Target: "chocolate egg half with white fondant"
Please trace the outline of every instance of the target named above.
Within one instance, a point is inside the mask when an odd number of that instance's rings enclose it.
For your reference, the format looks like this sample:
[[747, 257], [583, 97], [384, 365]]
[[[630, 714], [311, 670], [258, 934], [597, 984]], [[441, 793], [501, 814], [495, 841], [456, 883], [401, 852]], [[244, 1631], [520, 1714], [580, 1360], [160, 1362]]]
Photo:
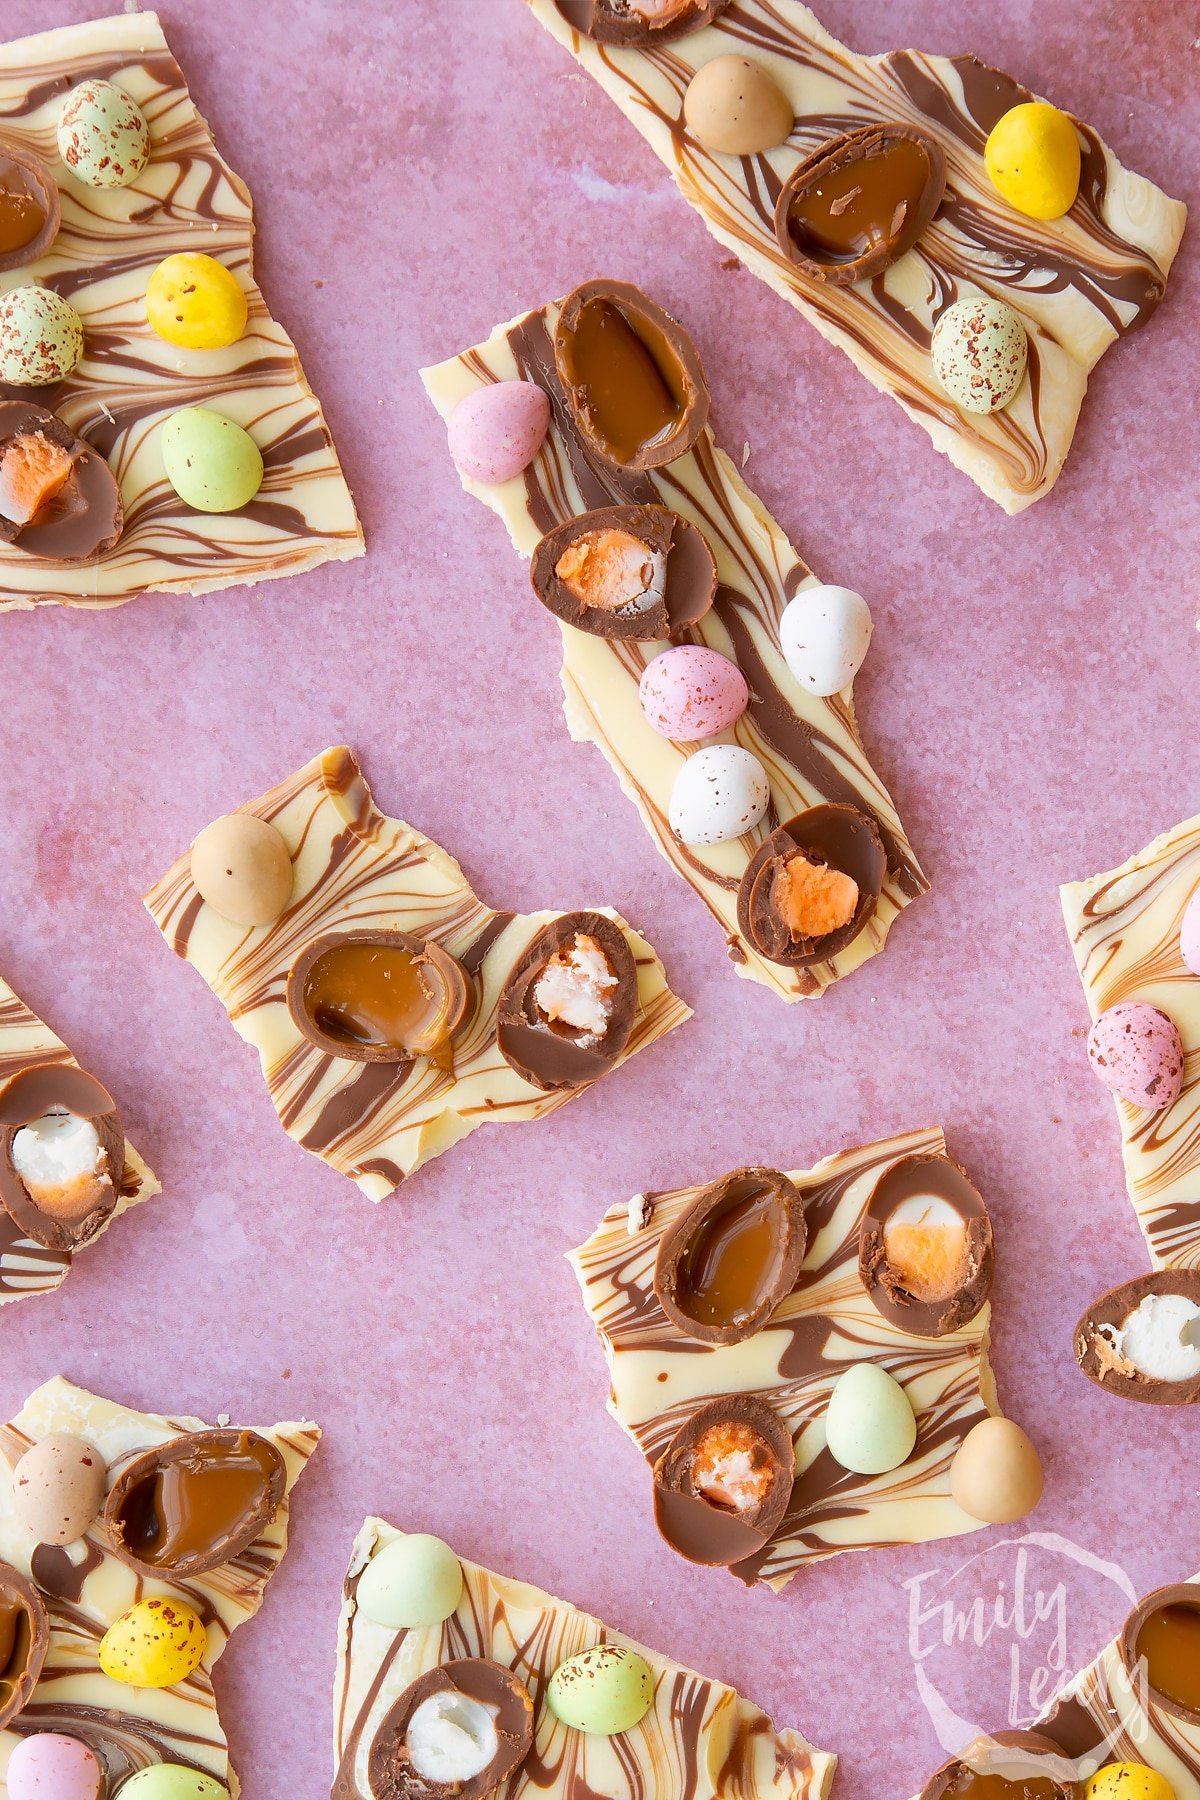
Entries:
[[0, 1562], [0, 1729], [4, 1729], [20, 1714], [31, 1699], [41, 1673], [49, 1645], [50, 1625], [46, 1604], [34, 1585], [7, 1562]]
[[496, 1045], [510, 1066], [534, 1086], [547, 1091], [580, 1087], [605, 1074], [625, 1050], [638, 1009], [638, 976], [633, 954], [622, 930], [603, 914], [585, 911], [565, 914], [542, 929], [512, 971], [499, 998]]
[[1138, 1689], [1148, 1689], [1157, 1708], [1192, 1727], [1200, 1726], [1200, 1584], [1180, 1583], [1161, 1588], [1144, 1597], [1128, 1618], [1120, 1642], [1120, 1657]]
[[433, 940], [400, 931], [381, 929], [327, 933], [311, 942], [293, 964], [288, 976], [286, 995], [291, 1018], [303, 1035], [326, 1054], [358, 1061], [398, 1063], [443, 1051], [469, 1014], [475, 991], [471, 977], [460, 963]]
[[977, 1316], [989, 1298], [994, 1275], [994, 1238], [990, 1218], [981, 1196], [960, 1166], [944, 1155], [915, 1155], [895, 1163], [879, 1178], [862, 1216], [859, 1239], [859, 1275], [880, 1316], [912, 1336], [935, 1339], [958, 1330]]
[[1082, 1371], [1099, 1387], [1126, 1399], [1162, 1405], [1185, 1405], [1200, 1402], [1200, 1269], [1161, 1270], [1135, 1279], [1109, 1290], [1089, 1307], [1075, 1329], [1075, 1354]]
[[716, 566], [709, 546], [697, 527], [662, 506], [645, 506], [603, 508], [578, 516], [546, 534], [535, 549], [531, 564], [531, 584], [540, 601], [559, 619], [588, 633], [611, 639], [655, 640], [670, 637], [698, 621], [711, 607], [716, 589]]
[[734, 1394], [705, 1403], [681, 1426], [654, 1467], [654, 1507], [656, 1524], [665, 1541], [685, 1559], [705, 1566], [732, 1566], [760, 1553], [784, 1518], [795, 1482], [795, 1452], [788, 1426], [763, 1399], [751, 1394]]
[[709, 392], [700, 356], [690, 336], [667, 312], [632, 284], [597, 279], [577, 287], [563, 302], [554, 335], [555, 366], [564, 398], [583, 441], [602, 462], [624, 470], [645, 471], [672, 463], [692, 448], [708, 420]]
[[368, 1784], [372, 1795], [408, 1800], [482, 1800], [518, 1772], [533, 1744], [533, 1703], [527, 1688], [512, 1670], [485, 1658], [455, 1659], [426, 1670], [404, 1690], [378, 1726], [368, 1754]]
[[686, 1337], [729, 1346], [757, 1333], [794, 1286], [805, 1255], [807, 1232], [802, 1195], [783, 1173], [764, 1167], [744, 1167], [708, 1185], [670, 1226], [661, 1240], [654, 1276], [654, 1291], [666, 1315]]
[[96, 449], [69, 429], [53, 412], [25, 401], [0, 400], [0, 540], [27, 554], [52, 562], [77, 563], [92, 560], [114, 547], [123, 533], [124, 517], [121, 491], [109, 465]]
[[743, 936], [767, 959], [786, 967], [803, 967], [835, 957], [859, 936], [874, 913], [887, 871], [887, 855], [875, 820], [851, 804], [833, 803], [815, 806], [779, 825], [761, 844], [743, 874], [738, 893], [738, 923]]
[[0, 1200], [21, 1231], [40, 1245], [66, 1253], [93, 1238], [110, 1218], [119, 1200], [125, 1149], [124, 1130], [113, 1098], [95, 1078], [71, 1064], [46, 1063], [23, 1068], [0, 1085]]
[[878, 275], [909, 251], [933, 219], [945, 193], [947, 161], [935, 138], [917, 128], [895, 122], [857, 128], [818, 147], [796, 167], [779, 194], [774, 217], [776, 239], [790, 261], [813, 280], [832, 285], [848, 285]]
[[6, 141], [0, 141], [0, 274], [30, 265], [47, 253], [58, 235], [61, 221], [61, 208], [58, 186], [46, 165], [24, 148]]
[[556, 0], [558, 13], [571, 28], [598, 42], [647, 47], [689, 35], [710, 24], [726, 10], [732, 0]]
[[185, 1434], [137, 1454], [117, 1472], [105, 1504], [104, 1527], [115, 1554], [145, 1577], [195, 1577], [234, 1559], [272, 1522], [286, 1493], [286, 1464], [275, 1445], [250, 1430], [213, 1428]]
[[918, 1800], [1075, 1800], [1079, 1790], [1073, 1768], [1056, 1742], [1038, 1732], [1019, 1730], [979, 1738], [958, 1755], [943, 1764], [922, 1790]]

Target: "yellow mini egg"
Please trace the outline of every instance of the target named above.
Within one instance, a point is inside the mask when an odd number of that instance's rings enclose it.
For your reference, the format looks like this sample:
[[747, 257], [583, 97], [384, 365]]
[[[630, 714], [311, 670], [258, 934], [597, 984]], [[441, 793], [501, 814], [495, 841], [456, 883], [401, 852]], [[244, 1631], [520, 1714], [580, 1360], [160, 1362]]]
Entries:
[[167, 1598], [154, 1598], [140, 1601], [115, 1620], [104, 1635], [98, 1651], [101, 1670], [113, 1680], [132, 1686], [158, 1689], [174, 1685], [189, 1676], [202, 1662], [207, 1646], [207, 1633], [203, 1621], [189, 1605]]
[[988, 175], [1000, 194], [1019, 212], [1039, 220], [1055, 220], [1068, 213], [1078, 194], [1081, 176], [1081, 150], [1076, 126], [1069, 116], [1045, 102], [1029, 102], [1013, 108], [998, 121], [986, 142], [985, 159]]
[[1162, 1774], [1142, 1764], [1115, 1763], [1102, 1768], [1090, 1777], [1083, 1790], [1083, 1800], [1176, 1800], [1174, 1788]]
[[147, 320], [154, 331], [167, 342], [180, 348], [209, 350], [227, 347], [238, 341], [245, 331], [249, 307], [244, 291], [231, 271], [211, 256], [198, 253], [181, 253], [165, 258], [150, 277], [146, 299]]

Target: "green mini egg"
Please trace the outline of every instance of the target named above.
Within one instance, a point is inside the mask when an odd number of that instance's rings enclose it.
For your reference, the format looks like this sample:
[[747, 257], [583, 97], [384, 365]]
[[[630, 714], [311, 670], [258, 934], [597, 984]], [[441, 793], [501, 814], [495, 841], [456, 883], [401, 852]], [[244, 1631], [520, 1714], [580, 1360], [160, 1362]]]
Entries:
[[654, 1677], [646, 1661], [639, 1654], [622, 1646], [606, 1644], [581, 1652], [560, 1665], [550, 1680], [547, 1697], [551, 1712], [564, 1724], [587, 1734], [614, 1735], [633, 1729], [649, 1711], [654, 1699]]
[[857, 1474], [875, 1475], [897, 1468], [907, 1460], [916, 1444], [917, 1428], [912, 1406], [902, 1386], [886, 1371], [874, 1363], [862, 1362], [849, 1367], [836, 1383], [830, 1397], [825, 1418], [826, 1442], [830, 1453], [841, 1466]]
[[433, 1535], [412, 1534], [398, 1537], [379, 1550], [363, 1570], [357, 1584], [357, 1600], [360, 1611], [373, 1622], [394, 1630], [424, 1628], [439, 1625], [456, 1611], [463, 1592], [463, 1577], [460, 1563], [450, 1547]]
[[175, 413], [162, 428], [162, 451], [167, 477], [180, 498], [197, 510], [210, 513], [230, 513], [245, 507], [259, 491], [264, 475], [261, 451], [246, 431], [229, 419], [208, 409], [192, 408]]
[[137, 1771], [122, 1786], [120, 1791], [125, 1800], [229, 1800], [228, 1789], [212, 1777], [180, 1764], [157, 1764]]

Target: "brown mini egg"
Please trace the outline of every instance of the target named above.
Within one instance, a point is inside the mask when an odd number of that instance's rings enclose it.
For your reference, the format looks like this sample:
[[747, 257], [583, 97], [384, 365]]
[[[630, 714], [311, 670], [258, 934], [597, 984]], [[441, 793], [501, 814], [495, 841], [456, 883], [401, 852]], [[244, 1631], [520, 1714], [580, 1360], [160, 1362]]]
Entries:
[[719, 153], [740, 156], [756, 154], [778, 147], [789, 137], [795, 120], [791, 103], [770, 74], [760, 64], [740, 55], [721, 55], [698, 68], [684, 96], [684, 119], [693, 136], [708, 148]]
[[104, 1501], [106, 1466], [101, 1455], [87, 1440], [68, 1434], [54, 1433], [32, 1445], [18, 1461], [13, 1471], [13, 1507], [18, 1517], [39, 1544], [68, 1544], [79, 1540], [98, 1517]]
[[966, 1436], [953, 1459], [950, 1473], [952, 1497], [969, 1516], [987, 1524], [1012, 1523], [1030, 1513], [1040, 1501], [1044, 1484], [1043, 1468], [1036, 1448], [1022, 1429], [1009, 1419], [991, 1415], [978, 1423]]
[[293, 869], [287, 846], [280, 832], [270, 823], [250, 813], [237, 812], [214, 821], [200, 833], [192, 846], [190, 864], [192, 879], [202, 898], [229, 922], [246, 926], [265, 926], [275, 921], [289, 904], [293, 886]]

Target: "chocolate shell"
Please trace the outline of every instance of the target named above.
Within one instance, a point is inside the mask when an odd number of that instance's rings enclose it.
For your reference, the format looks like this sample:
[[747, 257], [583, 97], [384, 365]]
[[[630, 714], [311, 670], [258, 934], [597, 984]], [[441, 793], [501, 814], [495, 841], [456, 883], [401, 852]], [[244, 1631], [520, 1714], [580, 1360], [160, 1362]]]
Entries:
[[[0, 1200], [22, 1233], [37, 1243], [59, 1252], [69, 1252], [93, 1238], [109, 1220], [118, 1202], [125, 1161], [125, 1137], [115, 1102], [104, 1087], [92, 1076], [70, 1064], [46, 1063], [19, 1070], [0, 1086]], [[52, 1204], [47, 1197], [34, 1198], [13, 1164], [13, 1143], [20, 1129], [59, 1109], [89, 1120], [98, 1135], [102, 1157], [94, 1180], [77, 1183]]]
[[[58, 186], [47, 166], [26, 150], [7, 141], [0, 141], [0, 274], [31, 265], [47, 253], [57, 237], [61, 222], [61, 206]], [[17, 242], [31, 225], [32, 234]]]
[[[937, 1338], [958, 1330], [976, 1317], [989, 1298], [994, 1276], [994, 1241], [992, 1225], [983, 1199], [960, 1166], [944, 1155], [917, 1155], [902, 1159], [885, 1172], [877, 1183], [861, 1219], [859, 1242], [859, 1276], [879, 1315], [908, 1334], [923, 1338]], [[905, 1284], [904, 1274], [889, 1259], [886, 1243], [888, 1222], [903, 1201], [928, 1195], [949, 1204], [961, 1216], [966, 1232], [956, 1285], [941, 1293], [915, 1293]]]
[[1121, 1635], [1120, 1655], [1136, 1689], [1148, 1689], [1158, 1709], [1194, 1727], [1200, 1726], [1200, 1584], [1184, 1583], [1162, 1587], [1144, 1598], [1132, 1612]]
[[[665, 508], [652, 505], [604, 508], [585, 513], [545, 534], [533, 554], [530, 580], [539, 600], [559, 619], [587, 633], [611, 639], [657, 640], [671, 637], [698, 621], [711, 607], [716, 589], [716, 566], [708, 543], [697, 527]], [[581, 540], [611, 533], [635, 539], [645, 548], [647, 562], [656, 561], [655, 577], [663, 583], [651, 603], [619, 608], [589, 603], [556, 573], [565, 554]]]
[[119, 1471], [105, 1503], [104, 1526], [114, 1553], [142, 1575], [150, 1577], [191, 1578], [230, 1562], [252, 1543], [273, 1520], [286, 1493], [286, 1463], [274, 1445], [252, 1431], [229, 1428], [191, 1432], [139, 1453]]
[[[789, 1428], [765, 1401], [754, 1395], [741, 1394], [716, 1399], [700, 1407], [679, 1429], [654, 1467], [654, 1508], [656, 1524], [666, 1543], [686, 1560], [708, 1566], [730, 1566], [760, 1554], [785, 1516], [795, 1480], [795, 1452]], [[739, 1511], [706, 1497], [696, 1485], [696, 1454], [707, 1434], [722, 1427], [747, 1428], [757, 1442], [751, 1453], [753, 1468], [764, 1471], [768, 1484], [760, 1503]]]
[[[766, 959], [786, 967], [804, 967], [831, 959], [855, 940], [873, 916], [887, 871], [887, 856], [877, 825], [871, 816], [846, 803], [819, 804], [781, 824], [762, 842], [742, 876], [738, 896], [738, 922], [741, 933]], [[818, 937], [795, 937], [774, 903], [771, 890], [778, 875], [796, 854], [849, 876], [859, 888], [859, 900], [853, 916], [846, 925]]]
[[[578, 912], [563, 915], [540, 931], [508, 978], [498, 1003], [497, 1046], [508, 1064], [535, 1087], [548, 1091], [581, 1087], [605, 1075], [627, 1046], [638, 1008], [638, 976], [633, 954], [621, 929], [602, 913]], [[606, 1028], [601, 1037], [546, 1018], [537, 1005], [534, 993], [540, 976], [553, 956], [572, 947], [578, 935], [596, 941], [618, 983], [612, 991]]]
[[896, 122], [857, 128], [822, 145], [797, 166], [779, 194], [774, 219], [777, 241], [791, 262], [816, 282], [848, 286], [881, 273], [914, 246], [940, 207], [946, 184], [946, 159], [936, 139], [918, 128]]
[[1178, 1294], [1200, 1307], [1200, 1269], [1161, 1270], [1135, 1279], [1110, 1289], [1090, 1306], [1075, 1327], [1074, 1344], [1076, 1358], [1084, 1374], [1106, 1392], [1134, 1401], [1171, 1406], [1194, 1404], [1200, 1400], [1200, 1374], [1180, 1381], [1164, 1381], [1140, 1372], [1118, 1352], [1105, 1335], [1104, 1327], [1120, 1328], [1147, 1296]]
[[364, 1062], [401, 1063], [440, 1052], [467, 1018], [475, 993], [473, 981], [461, 964], [433, 940], [398, 931], [381, 929], [326, 933], [311, 942], [293, 964], [287, 979], [286, 998], [291, 1018], [306, 1039], [329, 1056]]
[[41, 1673], [49, 1645], [50, 1623], [45, 1602], [32, 1583], [9, 1564], [0, 1561], [0, 1724], [0, 1730], [8, 1727], [30, 1701]]
[[61, 490], [24, 525], [0, 515], [0, 540], [27, 554], [52, 562], [79, 563], [94, 560], [114, 547], [122, 535], [124, 520], [121, 492], [110, 466], [98, 451], [70, 430], [53, 412], [24, 400], [0, 400], [0, 459], [12, 439], [40, 435], [72, 456], [74, 468]]
[[[443, 1663], [426, 1671], [407, 1687], [382, 1720], [369, 1750], [367, 1775], [370, 1793], [383, 1800], [482, 1800], [514, 1775], [527, 1756], [533, 1744], [533, 1703], [528, 1690], [512, 1670], [484, 1658], [464, 1658]], [[421, 1774], [413, 1765], [407, 1742], [408, 1726], [418, 1706], [439, 1692], [448, 1692], [462, 1695], [493, 1710], [498, 1743], [497, 1753], [479, 1774], [464, 1781], [442, 1782]]]
[[601, 461], [619, 469], [640, 471], [668, 465], [690, 450], [704, 429], [709, 409], [709, 392], [700, 356], [690, 336], [668, 313], [632, 284], [597, 279], [579, 286], [563, 302], [554, 336], [555, 365], [562, 392], [582, 439]]
[[[994, 1800], [1076, 1800], [1078, 1785], [1069, 1772], [1068, 1761], [1058, 1744], [1040, 1732], [1022, 1730], [1001, 1732], [973, 1743], [965, 1753], [946, 1762], [923, 1788], [918, 1800]], [[1045, 1774], [1038, 1769], [1038, 1760], [1047, 1758]]]
[[802, 1196], [785, 1174], [763, 1167], [742, 1168], [705, 1187], [662, 1237], [656, 1264], [653, 1289], [667, 1316], [687, 1338], [729, 1346], [757, 1333], [794, 1286], [805, 1255], [807, 1233]]
[[[651, 0], [640, 17], [636, 9], [636, 0], [556, 0], [557, 10], [571, 28], [598, 42], [632, 46], [653, 46], [686, 36], [708, 26], [725, 11], [732, 0], [659, 0], [657, 8]], [[656, 23], [652, 15], [659, 13], [662, 22]]]

